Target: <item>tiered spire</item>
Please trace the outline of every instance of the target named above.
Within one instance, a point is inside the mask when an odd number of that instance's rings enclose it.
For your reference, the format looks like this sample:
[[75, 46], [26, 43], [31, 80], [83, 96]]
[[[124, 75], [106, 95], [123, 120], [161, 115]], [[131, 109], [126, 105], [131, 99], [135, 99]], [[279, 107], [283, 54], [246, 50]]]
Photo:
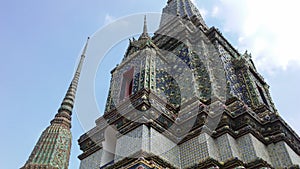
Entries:
[[144, 19], [144, 23], [143, 32], [141, 36], [140, 35], [139, 40], [144, 39], [149, 39], [150, 37], [148, 33], [147, 23], [147, 19], [145, 14]]
[[148, 33], [147, 23], [147, 19], [145, 14], [144, 19], [143, 33], [140, 36], [138, 40], [137, 40], [134, 38], [129, 40], [130, 42], [125, 55], [124, 59], [128, 57], [127, 56], [139, 50], [141, 50], [147, 47], [156, 48], [155, 44], [153, 43], [151, 38]]
[[80, 61], [76, 70], [75, 74], [73, 78], [66, 94], [59, 109], [58, 108], [58, 112], [55, 117], [51, 122], [51, 124], [63, 124], [70, 128], [71, 128], [71, 120], [72, 110], [74, 105], [75, 97], [79, 79], [80, 74], [85, 57], [85, 54], [87, 50], [89, 38], [88, 39], [82, 53]]
[[38, 141], [25, 165], [20, 169], [67, 169], [69, 164], [69, 159], [71, 146], [71, 142], [72, 138], [70, 129], [71, 127], [71, 118], [72, 112], [74, 105], [75, 97], [80, 75], [88, 45], [89, 37], [82, 53], [81, 58], [73, 78], [65, 96], [59, 109], [53, 120], [51, 121], [51, 125], [44, 130]]
[[168, 0], [167, 6], [163, 9], [163, 13], [160, 26], [164, 26], [167, 23], [174, 19], [173, 17], [179, 17], [182, 19], [186, 19], [190, 20], [197, 26], [199, 26], [205, 29], [208, 29], [208, 27], [205, 23], [199, 11], [196, 7], [191, 1], [192, 0]]

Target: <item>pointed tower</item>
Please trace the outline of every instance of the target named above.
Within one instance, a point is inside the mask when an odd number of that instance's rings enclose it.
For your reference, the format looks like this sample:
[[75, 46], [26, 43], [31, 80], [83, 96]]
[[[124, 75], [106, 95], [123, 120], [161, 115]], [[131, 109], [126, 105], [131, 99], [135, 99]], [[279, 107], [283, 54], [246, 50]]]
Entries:
[[139, 37], [139, 40], [144, 39], [150, 39], [150, 38], [148, 34], [147, 21], [146, 14], [144, 17], [144, 26], [142, 35]]
[[29, 158], [26, 163], [21, 169], [68, 169], [72, 137], [70, 129], [71, 127], [71, 120], [72, 112], [74, 105], [75, 97], [81, 71], [85, 57], [86, 52], [89, 38], [88, 39], [82, 53], [81, 58], [73, 78], [65, 96], [57, 113], [54, 118], [51, 122], [50, 126], [45, 129], [40, 137], [33, 150]]
[[138, 40], [130, 40], [128, 48], [121, 63], [111, 71], [111, 82], [104, 115], [96, 120], [96, 127], [81, 136], [78, 142], [83, 153], [78, 157], [81, 161], [80, 169], [114, 169], [118, 168], [135, 169], [248, 169], [299, 169], [300, 161], [300, 138], [279, 115], [271, 99], [268, 85], [256, 69], [249, 53], [240, 54], [227, 40], [218, 29], [206, 25], [198, 10], [190, 0], [169, 0], [163, 11], [160, 26], [151, 38], [147, 32], [147, 23], [145, 18], [143, 32]]
[[191, 1], [192, 0], [168, 0], [167, 5], [163, 10], [160, 26], [161, 27], [166, 26], [164, 25], [168, 23], [173, 20], [175, 19], [172, 17], [178, 17], [178, 18], [190, 20], [191, 22], [197, 26], [201, 27], [203, 30], [207, 30], [209, 29], [205, 22], [204, 21], [199, 11], [196, 7]]

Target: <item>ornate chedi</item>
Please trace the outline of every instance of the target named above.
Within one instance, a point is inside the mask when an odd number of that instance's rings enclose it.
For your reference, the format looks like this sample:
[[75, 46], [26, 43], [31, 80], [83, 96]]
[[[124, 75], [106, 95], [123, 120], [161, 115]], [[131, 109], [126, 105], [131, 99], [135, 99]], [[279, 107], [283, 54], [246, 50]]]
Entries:
[[71, 117], [75, 99], [76, 92], [79, 80], [80, 74], [83, 64], [85, 58], [85, 54], [87, 49], [88, 42], [87, 42], [84, 49], [79, 63], [74, 76], [69, 87], [60, 107], [57, 113], [54, 118], [51, 122], [50, 126], [45, 129], [40, 137], [33, 150], [29, 158], [26, 163], [21, 169], [68, 169], [69, 161], [72, 137], [70, 129], [71, 127]]
[[224, 37], [218, 29], [206, 25], [198, 10], [190, 0], [168, 0], [167, 6], [164, 8], [159, 28], [151, 38], [147, 32], [147, 25], [145, 20], [143, 33], [138, 40], [131, 40], [122, 63], [112, 70], [112, 77], [104, 115], [96, 120], [96, 127], [81, 136], [78, 142], [83, 153], [78, 157], [81, 161], [80, 169], [113, 169], [117, 168], [136, 169], [160, 169], [164, 168], [181, 169], [195, 168], [200, 169], [244, 169], [260, 169], [299, 168], [300, 162], [300, 138], [279, 115], [273, 103], [269, 93], [269, 87], [263, 78], [257, 71], [249, 53], [240, 54]]

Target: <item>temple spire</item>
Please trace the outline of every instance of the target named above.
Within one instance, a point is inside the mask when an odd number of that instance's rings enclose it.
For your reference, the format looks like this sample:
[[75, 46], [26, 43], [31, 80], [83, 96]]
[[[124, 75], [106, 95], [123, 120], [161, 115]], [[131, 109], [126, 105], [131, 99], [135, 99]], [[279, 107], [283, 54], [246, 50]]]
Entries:
[[51, 122], [51, 125], [46, 128], [43, 132], [35, 146], [25, 165], [20, 169], [68, 169], [72, 137], [70, 129], [71, 127], [71, 118], [72, 112], [74, 105], [75, 97], [80, 75], [88, 45], [89, 37], [81, 55], [80, 61], [77, 67], [76, 71], [69, 87], [58, 111], [54, 118]]
[[82, 53], [81, 56], [80, 61], [78, 65], [75, 73], [70, 85], [58, 111], [58, 112], [55, 117], [51, 122], [51, 124], [54, 123], [59, 123], [67, 125], [70, 129], [71, 127], [71, 118], [72, 112], [74, 105], [75, 97], [77, 89], [79, 78], [82, 67], [87, 49], [89, 40], [89, 38], [88, 38]]
[[147, 19], [145, 14], [144, 19], [144, 23], [143, 32], [141, 36], [140, 35], [139, 40], [144, 39], [149, 39], [150, 37], [148, 33], [147, 23]]
[[203, 18], [200, 13], [196, 6], [193, 4], [191, 0], [169, 0], [167, 1], [167, 5], [163, 10], [163, 14], [161, 20], [160, 27], [162, 27], [175, 19], [179, 18], [180, 19], [190, 20], [193, 24], [205, 30], [207, 30], [209, 29], [205, 22], [204, 22]]
[[143, 34], [148, 34], [147, 23], [147, 19], [145, 14], [144, 19], [144, 23]]

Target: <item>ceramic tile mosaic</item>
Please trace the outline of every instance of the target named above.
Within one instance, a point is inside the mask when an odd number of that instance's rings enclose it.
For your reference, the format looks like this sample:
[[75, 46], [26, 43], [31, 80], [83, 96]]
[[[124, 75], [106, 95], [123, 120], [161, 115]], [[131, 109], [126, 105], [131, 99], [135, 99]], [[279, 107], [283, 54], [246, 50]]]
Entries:
[[226, 72], [226, 77], [229, 84], [230, 82], [230, 87], [231, 91], [230, 92], [235, 95], [243, 99], [242, 97], [240, 84], [235, 73], [234, 67], [232, 63], [232, 58], [230, 54], [225, 50], [223, 46], [219, 44], [214, 44], [216, 45], [218, 49], [222, 60], [224, 64], [224, 69]]
[[251, 136], [255, 150], [257, 157], [262, 159], [268, 162], [268, 163], [272, 163], [271, 162], [267, 148], [263, 143], [253, 136], [251, 134]]
[[295, 153], [286, 143], [284, 143], [286, 146], [287, 151], [292, 161], [292, 163], [300, 166], [300, 156]]
[[254, 161], [257, 158], [255, 150], [252, 139], [252, 135], [251, 134], [247, 134], [237, 139], [237, 142], [239, 146], [239, 151], [241, 155], [242, 160], [246, 162], [247, 163]]
[[238, 148], [238, 146], [237, 141], [231, 136], [232, 135], [226, 134], [228, 138], [229, 143], [233, 154], [233, 157], [239, 157], [237, 158], [241, 159]]
[[180, 155], [179, 148], [175, 143], [174, 143], [163, 135], [155, 130], [156, 129], [151, 128], [151, 135], [150, 148], [150, 152], [175, 165], [176, 166], [180, 166], [180, 158], [179, 153]]
[[101, 149], [97, 151], [81, 161], [80, 165], [80, 169], [99, 169], [101, 163], [101, 159], [103, 152], [103, 150]]
[[271, 162], [267, 147], [260, 141], [251, 134], [247, 134], [237, 139], [238, 144], [239, 146], [239, 150], [242, 160], [248, 163], [251, 162], [252, 162], [257, 159], [262, 159], [267, 162], [270, 163], [272, 163]]
[[[123, 78], [123, 74], [132, 68], [134, 68], [133, 78], [134, 76], [135, 78], [137, 74], [141, 74], [141, 71], [147, 69], [145, 68], [146, 62], [145, 64], [146, 60], [145, 61], [144, 56], [137, 55], [136, 57], [132, 58], [133, 59], [125, 63], [121, 63], [123, 64], [119, 66], [117, 71], [113, 73], [113, 75], [111, 85], [112, 86], [111, 89], [112, 89], [111, 94], [111, 98], [115, 105], [118, 105], [120, 102], [121, 88], [119, 87], [122, 82]], [[133, 80], [135, 80], [134, 78]]]
[[[286, 143], [281, 141], [275, 144], [270, 144], [268, 147], [268, 149], [272, 163], [275, 168], [286, 167], [292, 165], [291, 155], [290, 155], [292, 150], [290, 149]], [[298, 165], [299, 163], [299, 155], [297, 160], [294, 161], [298, 161]]]
[[123, 136], [118, 139], [116, 145], [115, 162], [119, 161], [126, 157], [128, 157], [141, 150], [146, 151], [150, 150], [149, 149], [148, 147], [149, 143], [148, 135], [148, 131], [147, 127], [143, 125], [130, 132]]
[[215, 154], [209, 154], [211, 153], [213, 149], [211, 149], [215, 146], [213, 143], [211, 139], [208, 135], [204, 133], [199, 136], [187, 141], [184, 143], [180, 145], [181, 166], [183, 168], [194, 165], [210, 157], [215, 158]]
[[218, 145], [219, 155], [220, 160], [224, 162], [229, 160], [235, 157], [239, 157], [238, 153], [237, 144], [235, 140], [228, 134], [224, 134], [216, 139], [216, 144]]

